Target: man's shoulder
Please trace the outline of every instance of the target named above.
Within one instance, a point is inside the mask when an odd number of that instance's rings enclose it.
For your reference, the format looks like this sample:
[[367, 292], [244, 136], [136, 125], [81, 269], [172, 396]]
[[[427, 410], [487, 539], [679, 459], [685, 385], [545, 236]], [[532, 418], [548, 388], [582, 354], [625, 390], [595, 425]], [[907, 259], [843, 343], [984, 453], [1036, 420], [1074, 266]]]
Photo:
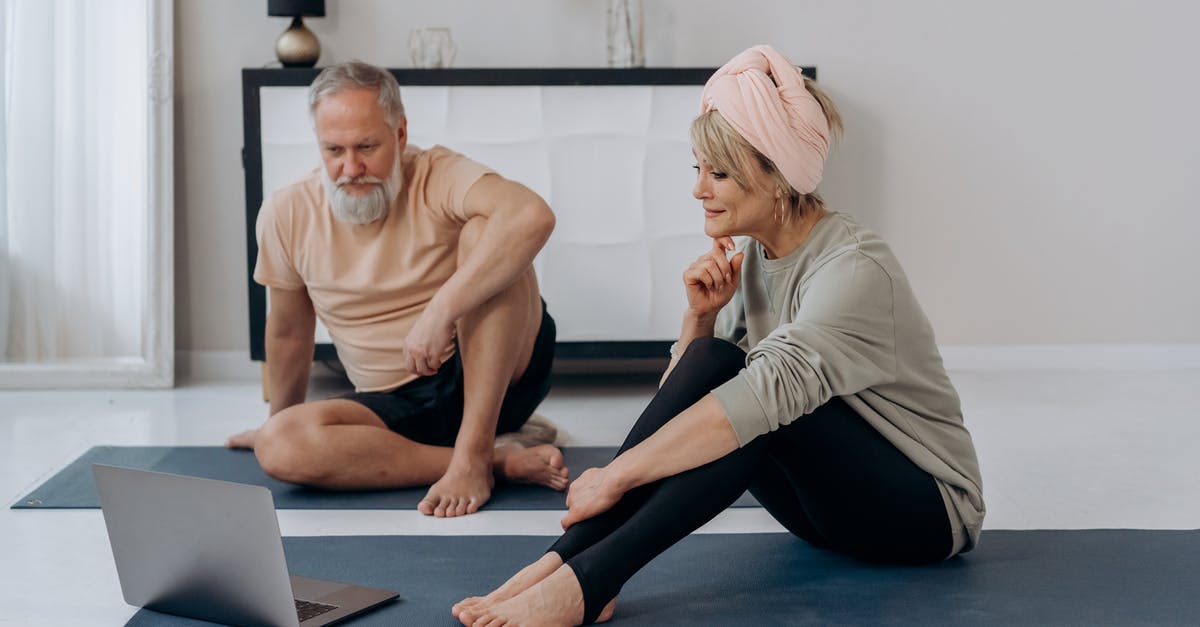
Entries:
[[429, 174], [437, 174], [455, 172], [464, 167], [470, 171], [490, 169], [465, 155], [453, 149], [439, 144], [426, 148], [417, 147], [410, 144], [405, 149], [404, 159], [409, 163], [409, 167], [418, 172]]
[[277, 210], [319, 207], [323, 203], [324, 193], [320, 169], [316, 168], [304, 176], [271, 192], [264, 206], [274, 206]]

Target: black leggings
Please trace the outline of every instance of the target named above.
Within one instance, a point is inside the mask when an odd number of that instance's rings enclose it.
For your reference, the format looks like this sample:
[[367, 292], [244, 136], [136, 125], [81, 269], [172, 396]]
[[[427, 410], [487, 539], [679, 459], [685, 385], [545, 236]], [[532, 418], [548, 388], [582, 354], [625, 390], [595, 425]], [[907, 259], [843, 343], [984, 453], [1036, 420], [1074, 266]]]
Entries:
[[[551, 548], [572, 568], [581, 586], [585, 603], [584, 621], [590, 624], [630, 577], [652, 559], [731, 505], [747, 488], [776, 520], [792, 533], [810, 543], [868, 561], [905, 564], [937, 562], [946, 558], [952, 550], [952, 537], [943, 499], [932, 476], [916, 466], [838, 397], [809, 414], [706, 465], [630, 490], [610, 511], [573, 525]], [[693, 342], [635, 424], [617, 455], [632, 447], [744, 368], [745, 352], [724, 340], [703, 338]]]

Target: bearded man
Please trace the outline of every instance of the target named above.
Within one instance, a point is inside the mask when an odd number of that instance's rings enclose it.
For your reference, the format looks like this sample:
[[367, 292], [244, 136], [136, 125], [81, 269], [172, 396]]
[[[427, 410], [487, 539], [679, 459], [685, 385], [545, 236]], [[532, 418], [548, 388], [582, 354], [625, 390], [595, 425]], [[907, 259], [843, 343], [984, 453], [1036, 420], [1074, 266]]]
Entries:
[[[257, 217], [258, 257], [253, 279], [269, 289], [269, 311], [265, 336], [270, 417], [260, 428], [231, 436], [227, 446], [253, 449], [262, 469], [278, 480], [331, 489], [377, 489], [431, 485], [418, 509], [429, 516], [459, 516], [474, 512], [489, 499], [495, 479], [540, 483], [562, 491], [568, 483], [561, 451], [548, 444], [527, 448], [513, 444], [496, 447], [496, 434], [517, 431], [547, 394], [556, 330], [540, 296], [532, 262], [554, 228], [555, 216], [538, 194], [443, 146], [423, 149], [407, 144], [407, 124], [397, 82], [388, 71], [357, 61], [325, 68], [309, 88], [309, 107], [324, 167], [267, 197]], [[318, 315], [327, 328], [356, 392], [335, 399], [305, 402]]]

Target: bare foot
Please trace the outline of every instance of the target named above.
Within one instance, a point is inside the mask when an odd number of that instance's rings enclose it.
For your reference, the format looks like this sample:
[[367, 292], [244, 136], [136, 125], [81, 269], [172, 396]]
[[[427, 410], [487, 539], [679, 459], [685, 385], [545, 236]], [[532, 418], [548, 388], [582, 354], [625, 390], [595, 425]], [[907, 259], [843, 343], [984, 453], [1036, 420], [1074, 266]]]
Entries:
[[226, 440], [225, 445], [227, 448], [238, 449], [253, 449], [256, 437], [258, 433], [258, 429], [252, 429], [240, 432], [231, 436]]
[[[515, 627], [533, 625], [560, 626], [573, 626], [582, 624], [584, 612], [583, 593], [573, 570], [564, 564], [544, 579], [511, 598], [488, 607], [481, 607], [479, 614], [463, 611], [458, 617], [461, 623], [468, 626], [502, 625]], [[604, 622], [611, 619], [615, 606], [615, 599], [605, 606], [595, 622]]]
[[452, 607], [451, 613], [465, 624], [469, 624], [486, 609], [496, 604], [507, 600], [528, 589], [556, 571], [564, 563], [556, 552], [548, 552], [540, 558], [524, 568], [495, 590], [483, 597], [470, 597], [459, 602]]
[[489, 499], [494, 482], [491, 470], [486, 463], [469, 467], [456, 467], [453, 463], [444, 476], [431, 486], [425, 497], [418, 505], [418, 509], [421, 513], [438, 517], [454, 517], [475, 513]]
[[496, 448], [493, 464], [497, 475], [507, 481], [518, 483], [532, 483], [547, 486], [559, 491], [565, 490], [569, 482], [568, 470], [565, 466], [562, 452], [550, 443], [528, 448], [524, 448], [516, 444], [508, 444]]

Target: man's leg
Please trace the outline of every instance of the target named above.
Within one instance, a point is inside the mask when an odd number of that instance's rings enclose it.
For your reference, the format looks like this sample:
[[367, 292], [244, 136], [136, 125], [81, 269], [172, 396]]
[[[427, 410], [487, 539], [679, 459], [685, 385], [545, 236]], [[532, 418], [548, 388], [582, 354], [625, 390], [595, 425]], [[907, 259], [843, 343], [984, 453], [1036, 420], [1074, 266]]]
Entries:
[[[432, 486], [419, 506], [423, 513], [439, 516], [457, 516], [476, 512], [490, 497], [494, 472], [504, 477], [513, 474], [543, 476], [547, 480], [539, 482], [565, 489], [567, 475], [560, 451], [549, 444], [526, 450], [516, 446], [494, 449], [495, 433], [501, 405], [507, 389], [523, 375], [530, 361], [542, 317], [542, 306], [534, 271], [530, 268], [514, 283], [456, 322], [456, 332], [463, 372], [463, 417], [448, 469]], [[461, 265], [477, 242], [486, 224], [484, 218], [474, 218], [464, 226], [459, 242], [458, 257]]]
[[269, 419], [259, 430], [254, 440], [255, 455], [266, 473], [281, 481], [332, 489], [364, 489], [409, 487], [428, 484], [438, 479], [449, 465], [452, 449], [418, 443], [389, 430], [380, 418], [364, 405], [346, 399], [334, 399], [305, 403], [287, 408]]

